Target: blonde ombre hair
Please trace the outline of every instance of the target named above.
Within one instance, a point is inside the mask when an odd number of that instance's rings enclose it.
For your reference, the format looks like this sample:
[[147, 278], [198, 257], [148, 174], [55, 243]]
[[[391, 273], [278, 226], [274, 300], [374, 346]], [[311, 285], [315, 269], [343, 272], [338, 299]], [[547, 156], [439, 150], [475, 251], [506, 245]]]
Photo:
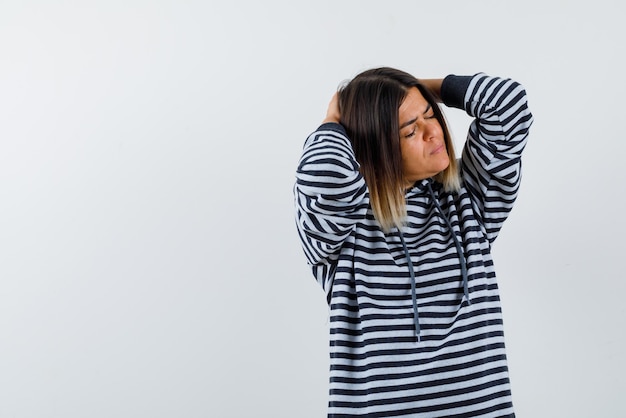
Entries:
[[446, 169], [434, 176], [435, 180], [443, 184], [445, 190], [449, 192], [459, 191], [460, 182], [453, 144], [444, 116], [433, 94], [412, 75], [397, 69], [385, 67], [365, 71], [358, 75], [339, 90], [339, 103], [341, 118], [341, 124], [345, 127], [363, 176], [369, 189], [370, 201], [374, 215], [385, 233], [396, 227], [401, 228], [406, 218], [406, 204], [404, 194], [404, 181], [400, 145], [399, 108], [412, 87], [416, 87], [431, 106], [444, 134], [444, 139], [450, 162]]

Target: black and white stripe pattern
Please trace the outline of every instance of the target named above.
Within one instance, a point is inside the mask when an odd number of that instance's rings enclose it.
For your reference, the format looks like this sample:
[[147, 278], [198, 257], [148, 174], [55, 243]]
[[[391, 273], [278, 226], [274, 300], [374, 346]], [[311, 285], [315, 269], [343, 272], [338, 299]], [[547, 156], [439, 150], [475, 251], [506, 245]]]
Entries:
[[[366, 186], [343, 128], [336, 124], [323, 125], [307, 139], [297, 173], [295, 192], [298, 230], [305, 254], [315, 277], [326, 292], [330, 308], [330, 384], [329, 417], [368, 416], [372, 417], [513, 416], [513, 411], [505, 351], [500, 302], [490, 248], [514, 202], [520, 182], [520, 157], [532, 121], [523, 88], [514, 81], [479, 74], [472, 77], [447, 76], [442, 87], [444, 103], [462, 107], [474, 118], [461, 160], [462, 188], [458, 194], [446, 193], [439, 184], [429, 179], [418, 182], [406, 195], [408, 218], [403, 233], [415, 271], [422, 341], [415, 339], [410, 276], [398, 230], [384, 235], [372, 214]], [[471, 304], [464, 298], [459, 255], [443, 215], [447, 217], [464, 250]], [[442, 211], [436, 209], [432, 196], [437, 199]]]

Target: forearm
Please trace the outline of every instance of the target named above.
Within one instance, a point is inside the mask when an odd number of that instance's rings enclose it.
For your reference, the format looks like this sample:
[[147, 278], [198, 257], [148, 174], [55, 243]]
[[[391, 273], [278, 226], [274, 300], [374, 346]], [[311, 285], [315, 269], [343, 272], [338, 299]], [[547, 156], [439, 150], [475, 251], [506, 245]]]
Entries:
[[419, 79], [420, 84], [427, 88], [435, 97], [438, 102], [442, 102], [441, 95], [441, 87], [444, 79]]
[[296, 173], [296, 183], [294, 187], [297, 226], [308, 261], [313, 265], [329, 262], [337, 253], [357, 222], [366, 216], [368, 207], [367, 190], [365, 182], [360, 172], [349, 141], [345, 136], [341, 125], [324, 124], [307, 139]]
[[[512, 207], [516, 198], [521, 179], [521, 155], [526, 143], [530, 126], [532, 122], [532, 115], [528, 109], [525, 91], [521, 85], [515, 81], [479, 74], [472, 77], [468, 86], [464, 107], [469, 115], [475, 118], [470, 127], [462, 157], [461, 170], [463, 181], [475, 206], [476, 212], [481, 214], [481, 221], [490, 243], [496, 238], [499, 230]], [[444, 82], [444, 99], [446, 86]]]

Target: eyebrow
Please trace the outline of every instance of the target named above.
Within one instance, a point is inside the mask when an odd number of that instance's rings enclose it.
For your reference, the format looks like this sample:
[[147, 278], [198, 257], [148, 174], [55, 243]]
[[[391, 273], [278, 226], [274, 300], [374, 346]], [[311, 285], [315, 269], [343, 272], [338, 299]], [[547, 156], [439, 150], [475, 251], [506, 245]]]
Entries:
[[[417, 118], [417, 117], [415, 118], [410, 120], [406, 122], [399, 127], [400, 130], [416, 122]], [[426, 108], [423, 113], [424, 114], [428, 113], [431, 108], [432, 108], [430, 103], [429, 102]]]

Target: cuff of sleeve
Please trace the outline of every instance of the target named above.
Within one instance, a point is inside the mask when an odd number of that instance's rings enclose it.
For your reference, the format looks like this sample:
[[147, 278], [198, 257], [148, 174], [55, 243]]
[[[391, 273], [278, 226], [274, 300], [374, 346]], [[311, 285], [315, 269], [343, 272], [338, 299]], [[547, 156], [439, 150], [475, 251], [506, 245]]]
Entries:
[[328, 123], [324, 123], [318, 127], [317, 131], [324, 130], [331, 130], [340, 133], [345, 136], [347, 137], [347, 134], [345, 129], [342, 124], [331, 122], [326, 122]]
[[441, 89], [441, 97], [442, 101], [446, 106], [460, 109], [464, 109], [464, 102], [465, 94], [473, 76], [465, 76], [449, 75], [443, 79]]

